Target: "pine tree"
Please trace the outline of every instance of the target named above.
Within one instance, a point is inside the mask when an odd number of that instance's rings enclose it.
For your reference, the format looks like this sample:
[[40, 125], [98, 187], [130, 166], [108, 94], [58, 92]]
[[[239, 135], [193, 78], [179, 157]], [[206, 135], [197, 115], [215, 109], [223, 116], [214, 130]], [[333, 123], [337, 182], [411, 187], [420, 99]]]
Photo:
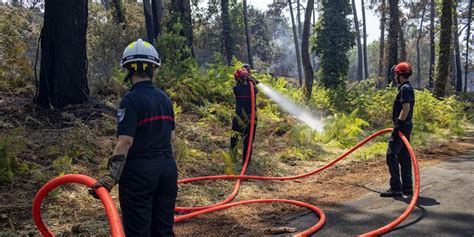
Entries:
[[86, 48], [86, 37], [88, 18], [88, 0], [82, 0], [68, 1], [60, 0], [45, 0], [44, 23], [41, 33], [41, 61], [39, 89], [35, 102], [41, 105], [56, 108], [62, 108], [67, 105], [83, 103], [88, 101], [89, 88], [87, 83]]
[[355, 37], [351, 31], [351, 22], [347, 17], [351, 12], [351, 8], [349, 0], [332, 0], [330, 1], [322, 1], [321, 10], [322, 12], [316, 27], [316, 35], [314, 45], [315, 52], [319, 56], [321, 63], [318, 78], [321, 78], [322, 85], [328, 88], [336, 88], [344, 84], [347, 74], [349, 63], [347, 52], [354, 46]]

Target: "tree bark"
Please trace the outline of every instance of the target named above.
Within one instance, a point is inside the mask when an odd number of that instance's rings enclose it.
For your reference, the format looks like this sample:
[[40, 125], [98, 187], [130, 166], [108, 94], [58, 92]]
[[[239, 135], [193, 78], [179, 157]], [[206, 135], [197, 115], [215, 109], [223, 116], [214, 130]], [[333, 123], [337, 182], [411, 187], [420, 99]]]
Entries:
[[153, 24], [154, 28], [154, 38], [156, 39], [160, 34], [162, 30], [161, 23], [161, 22], [163, 15], [163, 1], [161, 0], [153, 0], [151, 1], [152, 5]]
[[125, 23], [125, 17], [124, 13], [122, 0], [111, 0], [114, 10], [114, 20], [118, 23]]
[[288, 0], [288, 2], [290, 10], [290, 15], [292, 23], [293, 32], [295, 48], [297, 62], [298, 72], [298, 79], [299, 85], [301, 88], [303, 81], [302, 68], [301, 61], [301, 57], [298, 40], [298, 36], [296, 28], [294, 16], [292, 7], [291, 0]]
[[385, 42], [385, 34], [386, 14], [386, 4], [385, 0], [382, 0], [381, 7], [381, 14], [380, 29], [380, 33], [379, 52], [379, 66], [378, 73], [379, 77], [382, 77], [384, 68], [383, 66], [384, 64]]
[[154, 43], [155, 39], [154, 27], [153, 20], [153, 16], [152, 9], [151, 5], [150, 0], [143, 0], [144, 13], [146, 26], [147, 36], [147, 41], [151, 43]]
[[89, 88], [87, 84], [86, 47], [86, 37], [88, 17], [88, 0], [82, 0], [68, 1], [60, 0], [45, 0], [43, 28], [41, 32], [41, 59], [39, 89], [35, 102], [40, 105], [60, 109], [67, 105], [84, 103], [88, 101]]
[[426, 1], [423, 6], [420, 25], [417, 39], [416, 44], [416, 48], [417, 52], [416, 56], [417, 60], [417, 64], [416, 79], [418, 88], [421, 88], [421, 68], [420, 49], [420, 42], [422, 35], [423, 26], [425, 13], [426, 11]]
[[464, 92], [467, 92], [467, 81], [468, 75], [469, 57], [469, 45], [470, 33], [472, 17], [473, 0], [470, 0], [469, 4], [468, 17], [467, 27], [466, 34], [466, 46], [465, 61], [464, 74], [465, 72], [464, 83]]
[[254, 68], [252, 51], [251, 48], [251, 39], [250, 32], [248, 24], [248, 16], [247, 5], [247, 1], [245, 0], [243, 0], [243, 4], [244, 24], [246, 37], [247, 49], [248, 63], [250, 64], [251, 68]]
[[454, 65], [455, 77], [455, 86], [456, 92], [462, 92], [462, 65], [460, 53], [459, 37], [458, 30], [458, 22], [457, 5], [458, 5], [457, 1], [454, 2], [453, 17], [453, 32], [454, 52], [455, 55], [454, 58], [455, 67]]
[[357, 56], [358, 61], [357, 70], [357, 80], [360, 81], [363, 79], [363, 62], [362, 49], [360, 37], [360, 30], [357, 13], [356, 7], [355, 0], [353, 0], [351, 1], [352, 5], [352, 9], [354, 18], [354, 25], [356, 32], [357, 51], [358, 57]]
[[449, 67], [451, 60], [452, 55], [450, 50], [451, 46], [452, 34], [452, 0], [442, 0], [441, 19], [440, 35], [439, 48], [439, 54], [437, 66], [437, 75], [435, 83], [434, 94], [438, 97], [444, 97], [446, 94], [446, 88], [447, 82], [449, 75]]
[[223, 36], [225, 53], [228, 65], [232, 65], [232, 60], [234, 53], [234, 48], [233, 39], [231, 33], [231, 26], [229, 12], [229, 0], [221, 0], [221, 13], [223, 28]]
[[305, 81], [304, 94], [307, 101], [311, 98], [312, 89], [314, 78], [314, 74], [309, 53], [309, 37], [310, 33], [311, 17], [314, 6], [314, 0], [308, 0], [305, 13], [303, 32], [302, 39], [302, 62], [304, 69], [305, 77]]
[[388, 46], [387, 73], [386, 79], [389, 85], [392, 83], [393, 74], [391, 70], [392, 66], [398, 63], [398, 36], [399, 34], [397, 24], [399, 24], [398, 0], [389, 0], [389, 13], [390, 11], [389, 21]]
[[397, 21], [398, 35], [398, 40], [400, 49], [400, 54], [399, 61], [406, 61], [407, 59], [406, 42], [405, 43], [404, 32], [400, 22], [400, 21], [399, 17]]
[[364, 79], [368, 79], [369, 77], [368, 65], [367, 52], [367, 35], [366, 22], [365, 7], [364, 0], [361, 0], [362, 12], [363, 30], [363, 45], [364, 71]]
[[435, 13], [436, 15], [435, 8], [435, 0], [431, 0], [430, 9], [430, 58], [429, 75], [429, 79], [428, 88], [433, 88], [434, 76], [435, 53]]
[[300, 4], [301, 6], [300, 0], [297, 0], [297, 17], [298, 35], [301, 36], [302, 36], [302, 32], [301, 19], [301, 15], [300, 10], [301, 12]]

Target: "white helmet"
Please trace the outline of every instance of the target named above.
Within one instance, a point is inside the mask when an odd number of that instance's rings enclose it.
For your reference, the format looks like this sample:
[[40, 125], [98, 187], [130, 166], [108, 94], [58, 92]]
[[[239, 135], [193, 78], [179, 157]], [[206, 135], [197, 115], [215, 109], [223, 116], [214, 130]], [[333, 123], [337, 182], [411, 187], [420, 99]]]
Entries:
[[129, 44], [124, 50], [121, 62], [121, 67], [125, 67], [128, 63], [135, 62], [148, 62], [153, 64], [160, 68], [161, 64], [161, 61], [157, 52], [153, 45], [139, 38], [138, 40]]

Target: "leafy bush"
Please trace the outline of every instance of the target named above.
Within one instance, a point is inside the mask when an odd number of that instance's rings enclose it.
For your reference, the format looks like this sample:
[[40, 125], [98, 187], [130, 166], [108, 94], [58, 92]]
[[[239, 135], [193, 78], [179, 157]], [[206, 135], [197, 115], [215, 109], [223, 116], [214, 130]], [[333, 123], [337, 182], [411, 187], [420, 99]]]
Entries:
[[18, 7], [2, 6], [0, 9], [0, 58], [3, 60], [0, 60], [0, 91], [16, 94], [31, 94], [34, 90], [35, 86], [33, 69], [34, 49], [36, 49], [36, 42], [39, 36], [40, 29], [39, 24], [41, 23], [40, 16], [40, 12], [33, 11]]
[[120, 62], [124, 48], [130, 43], [145, 35], [145, 25], [143, 15], [142, 4], [135, 2], [124, 2], [126, 23], [122, 24], [116, 23], [113, 19], [111, 11], [106, 11], [102, 4], [98, 2], [89, 2], [89, 15], [87, 33], [88, 78], [92, 93], [102, 95], [106, 95], [110, 92], [117, 94], [124, 91], [118, 86], [114, 79], [118, 77], [119, 83], [122, 83], [125, 76], [124, 71], [120, 76], [117, 70], [120, 66]]
[[350, 147], [356, 144], [366, 134], [363, 128], [368, 126], [370, 124], [368, 122], [358, 117], [358, 110], [354, 110], [351, 114], [336, 114], [332, 117], [328, 119], [326, 125], [324, 129], [323, 141], [327, 143], [332, 143], [339, 147], [346, 148]]
[[2, 134], [0, 137], [0, 185], [10, 183], [13, 179], [16, 174], [21, 173], [21, 171], [25, 169], [25, 165], [20, 162], [17, 157], [20, 152], [22, 152], [25, 147], [25, 141], [21, 138], [20, 134], [22, 133], [22, 129], [16, 129], [6, 134]]

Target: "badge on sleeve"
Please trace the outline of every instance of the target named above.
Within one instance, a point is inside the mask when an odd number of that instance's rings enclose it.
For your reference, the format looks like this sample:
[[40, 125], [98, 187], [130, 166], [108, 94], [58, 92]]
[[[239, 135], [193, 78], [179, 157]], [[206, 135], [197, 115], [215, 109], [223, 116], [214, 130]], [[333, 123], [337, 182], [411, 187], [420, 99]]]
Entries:
[[122, 122], [124, 118], [125, 114], [125, 110], [127, 109], [124, 108], [122, 109], [118, 109], [117, 115], [117, 119], [118, 123]]

